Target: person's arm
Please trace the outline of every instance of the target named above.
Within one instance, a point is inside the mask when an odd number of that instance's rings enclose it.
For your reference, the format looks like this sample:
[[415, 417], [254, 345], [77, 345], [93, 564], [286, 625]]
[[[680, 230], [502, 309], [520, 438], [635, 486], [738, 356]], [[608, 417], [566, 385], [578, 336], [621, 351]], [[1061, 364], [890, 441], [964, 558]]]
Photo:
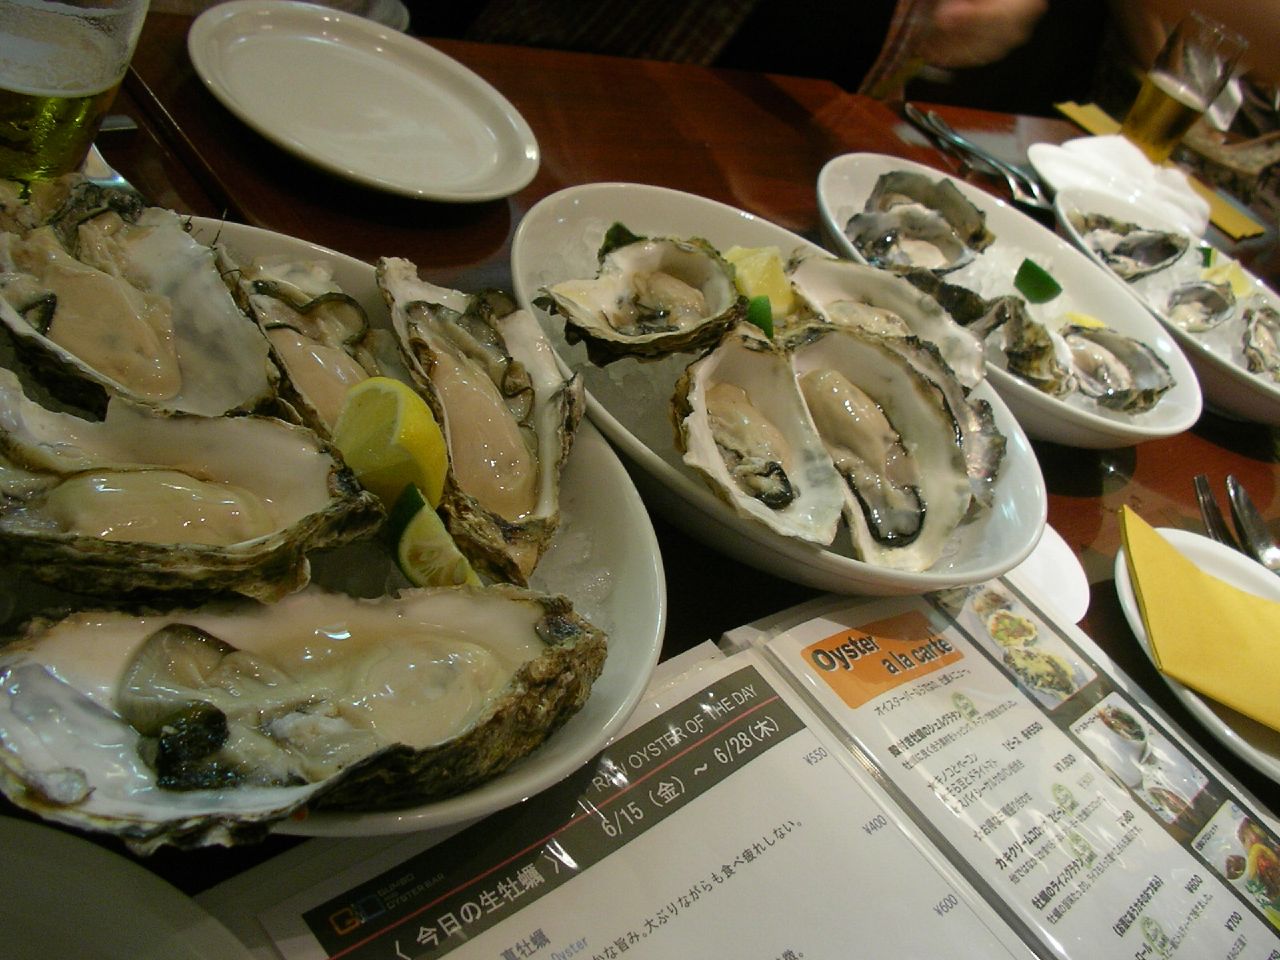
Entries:
[[1047, 8], [1047, 0], [937, 0], [930, 24], [917, 43], [916, 52], [927, 63], [935, 67], [956, 68], [979, 66], [995, 62], [1028, 40], [1036, 24]]

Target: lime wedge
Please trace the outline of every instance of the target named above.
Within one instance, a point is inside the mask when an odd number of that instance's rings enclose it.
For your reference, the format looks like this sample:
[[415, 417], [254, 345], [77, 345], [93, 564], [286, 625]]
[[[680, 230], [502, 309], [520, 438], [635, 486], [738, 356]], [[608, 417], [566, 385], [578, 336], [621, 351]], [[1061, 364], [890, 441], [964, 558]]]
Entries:
[[1062, 292], [1062, 288], [1054, 278], [1043, 268], [1030, 259], [1023, 259], [1014, 279], [1015, 288], [1030, 302], [1037, 304], [1048, 302], [1056, 297]]
[[478, 585], [482, 583], [466, 558], [458, 549], [442, 520], [417, 487], [410, 483], [396, 500], [390, 512], [387, 528], [391, 536], [397, 564], [407, 579], [416, 586], [437, 586]]

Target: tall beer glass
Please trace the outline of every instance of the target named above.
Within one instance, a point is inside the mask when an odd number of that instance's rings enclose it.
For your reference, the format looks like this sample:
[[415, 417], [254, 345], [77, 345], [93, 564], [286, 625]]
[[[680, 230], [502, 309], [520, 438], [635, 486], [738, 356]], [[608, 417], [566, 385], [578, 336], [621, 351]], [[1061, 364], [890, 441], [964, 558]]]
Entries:
[[0, 5], [0, 178], [28, 181], [55, 177], [79, 167], [126, 71], [147, 10], [148, 0], [1, 0]]
[[1167, 159], [1185, 134], [1225, 87], [1248, 43], [1232, 31], [1196, 12], [1191, 12], [1175, 27], [1144, 78], [1139, 93], [1122, 124], [1121, 133], [1143, 151], [1152, 162], [1161, 163]]

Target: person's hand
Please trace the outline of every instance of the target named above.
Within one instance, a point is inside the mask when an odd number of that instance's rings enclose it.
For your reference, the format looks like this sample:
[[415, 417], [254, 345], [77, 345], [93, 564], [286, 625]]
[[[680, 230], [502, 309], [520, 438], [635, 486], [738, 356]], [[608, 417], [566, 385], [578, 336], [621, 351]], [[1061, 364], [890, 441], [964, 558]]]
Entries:
[[924, 32], [917, 47], [917, 54], [929, 65], [946, 68], [974, 67], [995, 62], [1029, 39], [1036, 23], [1047, 9], [1047, 0], [937, 0], [930, 25]]

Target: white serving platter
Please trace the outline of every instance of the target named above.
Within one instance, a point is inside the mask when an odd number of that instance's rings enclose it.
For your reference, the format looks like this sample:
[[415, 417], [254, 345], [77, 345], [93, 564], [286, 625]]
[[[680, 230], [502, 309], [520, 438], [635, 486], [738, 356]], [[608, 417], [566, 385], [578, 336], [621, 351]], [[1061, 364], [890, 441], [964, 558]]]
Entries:
[[[1197, 377], [1176, 342], [1149, 313], [1098, 272], [1101, 268], [1071, 244], [1004, 201], [951, 176], [956, 187], [986, 215], [987, 225], [997, 239], [969, 265], [946, 275], [945, 281], [969, 288], [987, 298], [1016, 291], [1012, 280], [1023, 258], [1031, 258], [1061, 284], [1064, 293], [1050, 304], [1028, 307], [1032, 315], [1052, 328], [1066, 311], [1079, 311], [1147, 344], [1170, 369], [1176, 383], [1150, 410], [1136, 414], [1108, 410], [1082, 396], [1053, 397], [1003, 369], [996, 350], [988, 350], [987, 377], [1031, 438], [1084, 448], [1118, 448], [1180, 433], [1196, 423], [1203, 403]], [[834, 248], [850, 259], [863, 260], [844, 233], [845, 224], [863, 207], [879, 176], [894, 170], [910, 170], [937, 179], [948, 178], [944, 172], [905, 159], [880, 154], [860, 153], [836, 156], [823, 167], [816, 186], [824, 230]]]
[[840, 593], [882, 595], [921, 593], [962, 584], [981, 582], [1004, 573], [1027, 557], [1041, 536], [1047, 511], [1047, 497], [1038, 464], [1023, 430], [988, 383], [980, 384], [974, 395], [991, 401], [999, 430], [1008, 438], [1007, 456], [996, 484], [994, 509], [983, 518], [960, 528], [947, 555], [925, 572], [895, 571], [853, 559], [843, 531], [831, 549], [785, 537], [738, 515], [684, 464], [675, 446], [668, 410], [674, 381], [692, 357], [686, 354], [651, 363], [622, 359], [602, 368], [587, 361], [585, 346], [570, 346], [563, 337], [563, 323], [531, 305], [543, 287], [564, 279], [595, 276], [597, 251], [607, 228], [617, 220], [638, 234], [703, 238], [721, 250], [733, 246], [778, 246], [785, 256], [797, 250], [826, 254], [821, 248], [776, 225], [735, 208], [691, 194], [656, 186], [622, 183], [599, 183], [568, 188], [544, 198], [530, 210], [518, 227], [512, 243], [513, 287], [518, 300], [538, 313], [565, 365], [583, 374], [588, 394], [588, 415], [634, 468], [632, 472], [650, 504], [692, 535], [741, 562], [798, 583]]
[[188, 35], [188, 52], [202, 82], [232, 113], [273, 143], [330, 173], [373, 188], [413, 198], [452, 202], [476, 202], [508, 196], [529, 184], [539, 168], [540, 154], [535, 135], [514, 106], [484, 79], [427, 44], [374, 21], [320, 5], [279, 0], [235, 0], [210, 7], [194, 21]]
[[[1200, 249], [1204, 245], [1195, 235], [1180, 229], [1177, 221], [1164, 219], [1159, 212], [1140, 202], [1097, 190], [1070, 188], [1056, 194], [1054, 204], [1061, 232], [1111, 275], [1116, 282], [1145, 306], [1164, 326], [1180, 345], [1199, 379], [1204, 400], [1212, 408], [1235, 418], [1280, 427], [1280, 382], [1246, 369], [1240, 338], [1241, 327], [1238, 317], [1224, 322], [1222, 327], [1203, 333], [1187, 332], [1169, 319], [1167, 309], [1168, 293], [1179, 283], [1199, 279], [1201, 271]], [[1113, 273], [1073, 227], [1070, 218], [1072, 212], [1096, 213], [1151, 229], [1182, 233], [1189, 241], [1187, 251], [1169, 268], [1127, 283]], [[1259, 278], [1241, 267], [1255, 294], [1280, 311], [1280, 297]]]

